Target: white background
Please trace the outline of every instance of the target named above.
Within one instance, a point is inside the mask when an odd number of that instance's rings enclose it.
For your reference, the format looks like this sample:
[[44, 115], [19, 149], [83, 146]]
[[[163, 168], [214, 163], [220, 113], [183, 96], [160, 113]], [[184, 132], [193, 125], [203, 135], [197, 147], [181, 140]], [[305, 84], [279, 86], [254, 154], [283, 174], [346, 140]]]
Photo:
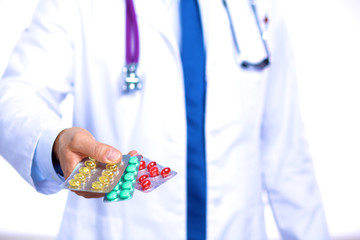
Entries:
[[[360, 239], [360, 0], [304, 0], [300, 1], [286, 0], [281, 0], [295, 54], [299, 80], [300, 101], [306, 132], [313, 157], [318, 181], [323, 200], [332, 239]], [[53, 239], [58, 230], [67, 192], [63, 191], [55, 195], [47, 196], [36, 193], [13, 169], [9, 164], [0, 157], [0, 239]], [[3, 72], [12, 49], [18, 40], [21, 32], [29, 22], [33, 11], [38, 0], [0, 0], [0, 76]], [[271, 237], [276, 239], [277, 233], [269, 210], [267, 208], [268, 230]]]

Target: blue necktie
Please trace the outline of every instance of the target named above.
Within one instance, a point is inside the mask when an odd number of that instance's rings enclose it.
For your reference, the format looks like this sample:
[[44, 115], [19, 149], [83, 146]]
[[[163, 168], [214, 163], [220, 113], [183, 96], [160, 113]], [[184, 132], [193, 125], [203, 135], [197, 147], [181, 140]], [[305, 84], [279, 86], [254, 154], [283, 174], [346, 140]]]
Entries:
[[180, 0], [180, 16], [182, 33], [181, 36], [181, 55], [184, 78], [187, 125], [187, 239], [206, 239], [206, 169], [204, 124], [205, 114], [205, 101], [206, 93], [205, 70], [205, 53], [201, 21], [200, 17], [199, 8], [197, 0]]

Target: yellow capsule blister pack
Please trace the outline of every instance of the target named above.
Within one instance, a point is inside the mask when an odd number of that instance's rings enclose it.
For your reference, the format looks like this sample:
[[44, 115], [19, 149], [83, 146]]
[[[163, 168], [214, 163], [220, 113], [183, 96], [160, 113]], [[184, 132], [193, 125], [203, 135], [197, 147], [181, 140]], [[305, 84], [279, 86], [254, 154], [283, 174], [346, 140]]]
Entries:
[[111, 191], [116, 185], [118, 183], [126, 168], [130, 157], [129, 155], [124, 155], [121, 162], [115, 164], [109, 163], [108, 164], [99, 162], [96, 160], [91, 158], [87, 158], [79, 162], [71, 174], [61, 186], [62, 188], [71, 190], [88, 192], [103, 193], [107, 193]]

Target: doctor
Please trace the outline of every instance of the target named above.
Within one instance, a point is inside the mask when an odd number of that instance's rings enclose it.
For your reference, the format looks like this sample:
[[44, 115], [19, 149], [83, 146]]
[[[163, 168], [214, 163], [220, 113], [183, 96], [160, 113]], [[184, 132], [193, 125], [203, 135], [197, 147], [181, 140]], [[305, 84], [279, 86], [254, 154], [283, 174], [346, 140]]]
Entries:
[[[180, 1], [166, 0], [126, 0], [86, 0], [42, 0], [36, 10], [32, 24], [24, 33], [12, 56], [8, 67], [0, 83], [0, 152], [17, 170], [21, 176], [39, 192], [49, 194], [60, 191], [60, 185], [83, 157], [90, 156], [104, 162], [120, 161], [121, 153], [135, 149], [146, 157], [173, 168], [179, 175], [149, 194], [136, 192], [132, 200], [105, 204], [99, 196], [70, 193], [68, 199], [58, 238], [65, 239], [266, 239], [264, 216], [263, 192], [267, 193], [282, 239], [328, 239], [323, 209], [303, 131], [298, 104], [294, 64], [286, 32], [275, 1], [259, 1], [256, 8], [246, 0]], [[62, 127], [59, 105], [68, 94], [72, 94], [74, 99], [73, 128]], [[192, 9], [198, 16], [198, 23], [189, 16]], [[194, 54], [189, 54], [184, 49], [193, 46]], [[263, 63], [245, 68], [247, 63]]]

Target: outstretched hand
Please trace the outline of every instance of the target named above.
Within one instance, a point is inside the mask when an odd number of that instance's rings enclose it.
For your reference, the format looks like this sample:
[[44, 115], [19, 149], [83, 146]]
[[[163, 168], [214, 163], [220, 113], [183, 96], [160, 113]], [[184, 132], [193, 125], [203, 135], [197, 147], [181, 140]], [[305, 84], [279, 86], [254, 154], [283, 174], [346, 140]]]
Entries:
[[[54, 143], [53, 148], [53, 152], [59, 161], [64, 174], [64, 178], [68, 178], [73, 170], [80, 161], [87, 157], [93, 158], [100, 162], [107, 163], [119, 163], [122, 159], [122, 153], [117, 149], [106, 144], [101, 143], [95, 140], [91, 133], [86, 130], [82, 128], [76, 127], [65, 129], [59, 133]], [[89, 192], [73, 191], [77, 194], [86, 198], [97, 198], [105, 196], [103, 193], [93, 193]]]

